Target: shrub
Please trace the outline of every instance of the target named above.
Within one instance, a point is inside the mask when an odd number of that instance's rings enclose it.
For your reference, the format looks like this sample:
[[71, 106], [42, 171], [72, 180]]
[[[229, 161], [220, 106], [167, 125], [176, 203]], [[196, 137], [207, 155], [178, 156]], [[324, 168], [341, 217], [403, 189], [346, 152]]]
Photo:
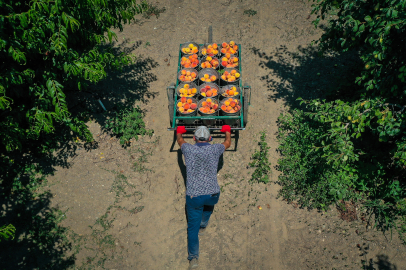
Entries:
[[342, 53], [356, 51], [364, 65], [358, 72], [356, 80], [352, 83], [357, 91], [350, 96], [341, 95], [329, 96], [325, 99], [301, 100], [301, 104], [305, 104], [305, 109], [295, 111], [290, 115], [281, 115], [280, 119], [279, 135], [281, 158], [278, 163], [281, 173], [279, 180], [282, 185], [281, 195], [290, 200], [298, 200], [305, 206], [325, 209], [338, 200], [355, 200], [362, 204], [375, 219], [375, 225], [382, 230], [396, 229], [401, 233], [405, 231], [406, 203], [406, 186], [404, 168], [406, 164], [406, 79], [406, 54], [402, 53], [405, 42], [406, 22], [405, 1], [376, 0], [372, 1], [342, 0], [315, 1], [312, 12], [318, 14], [318, 19], [314, 22], [316, 26], [332, 11], [337, 14], [329, 20], [325, 33], [317, 42], [322, 53], [332, 50]]
[[256, 168], [252, 175], [251, 180], [251, 181], [267, 183], [269, 182], [269, 179], [268, 174], [269, 174], [271, 170], [270, 165], [271, 165], [269, 161], [268, 160], [268, 150], [271, 148], [267, 146], [266, 139], [266, 135], [265, 131], [262, 131], [261, 134], [260, 140], [257, 145], [261, 146], [259, 150], [256, 150], [251, 159], [253, 160], [250, 164], [249, 162], [249, 167]]
[[114, 134], [120, 138], [120, 143], [123, 145], [129, 145], [131, 139], [135, 138], [137, 141], [139, 135], [147, 135], [152, 136], [154, 130], [146, 130], [145, 125], [143, 118], [144, 114], [140, 108], [136, 107], [131, 109], [123, 109], [118, 112], [115, 117], [106, 124], [106, 128], [110, 129]]

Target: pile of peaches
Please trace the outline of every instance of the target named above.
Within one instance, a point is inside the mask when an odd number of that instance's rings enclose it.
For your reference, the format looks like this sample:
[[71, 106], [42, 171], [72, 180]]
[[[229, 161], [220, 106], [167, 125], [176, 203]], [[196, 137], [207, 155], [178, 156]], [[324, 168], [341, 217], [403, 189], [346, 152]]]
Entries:
[[236, 81], [240, 77], [240, 73], [238, 73], [236, 69], [232, 69], [230, 72], [226, 70], [221, 77], [221, 79], [228, 82], [232, 82]]
[[238, 66], [238, 57], [235, 56], [230, 54], [231, 53], [226, 53], [224, 57], [222, 57], [221, 61], [222, 66], [226, 68], [234, 68]]
[[181, 51], [185, 54], [197, 54], [198, 52], [198, 48], [192, 43], [191, 43], [186, 47], [181, 49]]
[[183, 56], [181, 59], [181, 65], [186, 68], [194, 68], [199, 65], [199, 60], [197, 54], [194, 54], [187, 57]]
[[219, 65], [219, 60], [217, 58], [209, 56], [208, 55], [205, 59], [205, 61], [201, 63], [201, 68], [211, 68], [216, 69]]
[[179, 93], [181, 97], [192, 97], [196, 95], [197, 91], [197, 89], [195, 88], [190, 88], [190, 85], [188, 84], [184, 84], [182, 88], [179, 89]]
[[211, 85], [206, 85], [200, 89], [200, 94], [205, 97], [213, 97], [217, 96], [218, 92], [218, 90], [214, 87], [209, 86]]
[[202, 82], [215, 82], [217, 80], [217, 76], [215, 75], [204, 74], [200, 79]]
[[233, 97], [238, 95], [240, 93], [236, 90], [238, 89], [234, 86], [230, 87], [229, 89], [225, 89], [223, 93], [222, 92], [222, 96], [227, 97]]
[[184, 114], [188, 114], [194, 112], [197, 108], [197, 104], [193, 102], [194, 101], [190, 98], [182, 97], [178, 103], [177, 102], [177, 107], [179, 112]]
[[207, 55], [211, 56], [218, 55], [218, 45], [216, 43], [212, 43], [214, 44], [211, 44], [206, 47], [202, 48], [201, 53], [203, 55]]
[[183, 82], [191, 82], [195, 80], [197, 76], [197, 72], [193, 70], [192, 71], [183, 69], [180, 73], [179, 80]]
[[223, 101], [222, 100], [221, 110], [227, 113], [234, 113], [238, 112], [241, 108], [240, 104], [239, 103], [238, 99], [235, 99], [229, 98]]
[[238, 52], [238, 47], [235, 43], [234, 41], [230, 41], [230, 43], [223, 42], [222, 44], [221, 53], [225, 54], [230, 53], [230, 54], [234, 54]]
[[210, 98], [206, 98], [208, 99], [202, 101], [200, 104], [200, 106], [199, 111], [205, 114], [212, 114], [216, 112], [218, 108], [218, 104], [216, 100]]

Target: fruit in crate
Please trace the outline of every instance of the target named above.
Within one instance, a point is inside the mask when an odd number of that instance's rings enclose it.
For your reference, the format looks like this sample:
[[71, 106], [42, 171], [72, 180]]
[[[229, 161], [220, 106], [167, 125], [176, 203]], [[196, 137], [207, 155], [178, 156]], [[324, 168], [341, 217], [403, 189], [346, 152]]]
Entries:
[[189, 81], [190, 81], [190, 82], [195, 80], [197, 76], [197, 72], [196, 71], [192, 71], [183, 69], [180, 73], [179, 80], [184, 82]]
[[219, 65], [219, 60], [216, 58], [209, 56], [208, 55], [205, 59], [205, 61], [201, 63], [201, 68], [211, 68], [216, 69]]
[[190, 43], [187, 47], [181, 49], [181, 51], [185, 54], [196, 54], [198, 53], [198, 49], [194, 44]]
[[205, 74], [199, 79], [203, 82], [213, 82], [217, 80], [217, 76], [215, 75]]
[[227, 53], [234, 54], [238, 52], [238, 45], [236, 45], [234, 41], [230, 41], [230, 43], [223, 42], [222, 44], [221, 53], [225, 54]]
[[186, 68], [193, 68], [197, 66], [198, 66], [199, 62], [197, 54], [194, 54], [187, 57], [183, 56], [181, 59], [181, 65]]
[[222, 102], [221, 109], [222, 110], [225, 112], [230, 113], [234, 113], [238, 112], [241, 108], [240, 104], [238, 100], [238, 99], [229, 98]]
[[200, 91], [202, 96], [207, 97], [213, 97], [217, 96], [218, 92], [218, 90], [214, 87], [209, 86], [211, 85], [206, 85], [206, 86], [201, 88]]
[[207, 45], [207, 47], [202, 48], [201, 53], [203, 54], [201, 55], [206, 55], [213, 56], [218, 54], [218, 45], [215, 43]]
[[218, 104], [216, 100], [212, 100], [211, 98], [208, 98], [200, 103], [201, 107], [200, 106], [199, 111], [206, 114], [210, 114], [215, 113], [218, 108]]
[[226, 89], [222, 95], [225, 97], [232, 97], [237, 95], [240, 93], [236, 90], [238, 89], [234, 86], [233, 86], [228, 89]]
[[182, 97], [192, 97], [196, 95], [197, 91], [197, 89], [195, 88], [190, 88], [190, 86], [189, 84], [185, 84], [182, 88], [179, 89], [179, 95]]
[[236, 81], [240, 77], [240, 73], [236, 72], [238, 71], [234, 69], [229, 72], [230, 71], [224, 71], [223, 75], [220, 77], [225, 81], [232, 82]]
[[239, 64], [238, 60], [239, 61], [238, 57], [235, 56], [229, 53], [226, 53], [221, 59], [221, 63], [223, 67], [228, 68], [233, 68], [238, 66]]
[[193, 101], [191, 98], [181, 97], [177, 104], [178, 110], [180, 113], [184, 114], [188, 114], [194, 112], [197, 108], [197, 104], [193, 102]]

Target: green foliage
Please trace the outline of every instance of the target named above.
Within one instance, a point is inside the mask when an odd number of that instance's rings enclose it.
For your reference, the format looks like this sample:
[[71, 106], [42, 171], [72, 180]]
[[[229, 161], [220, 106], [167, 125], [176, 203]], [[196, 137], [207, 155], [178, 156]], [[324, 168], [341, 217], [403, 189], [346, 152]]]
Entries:
[[322, 1], [314, 0], [313, 13], [318, 14], [318, 19], [314, 22], [316, 26], [333, 11], [336, 15], [330, 19], [324, 33], [318, 43], [322, 52], [328, 53], [332, 50], [342, 53], [356, 50], [363, 65], [361, 70], [355, 70], [357, 76], [352, 85], [354, 90], [351, 95], [338, 88], [335, 95], [326, 95], [326, 99], [300, 100], [305, 109], [293, 111], [291, 115], [280, 115], [279, 137], [281, 157], [279, 161], [279, 168], [282, 172], [279, 178], [282, 188], [280, 194], [289, 200], [298, 200], [302, 206], [326, 209], [333, 203], [339, 200], [353, 200], [363, 204], [374, 218], [376, 226], [384, 231], [395, 229], [401, 233], [405, 232], [406, 200], [406, 186], [404, 168], [406, 164], [406, 94], [406, 55], [404, 51], [404, 39], [406, 32], [406, 1], [396, 0], [375, 0], [371, 1], [351, 0], [328, 0]]
[[129, 145], [131, 139], [135, 138], [137, 141], [139, 135], [147, 135], [152, 136], [154, 130], [146, 130], [145, 125], [143, 118], [144, 114], [140, 108], [136, 106], [136, 108], [120, 110], [113, 119], [112, 119], [106, 124], [106, 128], [110, 129], [116, 135], [120, 137], [120, 143], [123, 145]]
[[249, 162], [249, 167], [254, 168], [256, 168], [252, 175], [251, 180], [251, 181], [267, 183], [269, 182], [269, 177], [268, 175], [271, 171], [270, 165], [271, 165], [268, 159], [268, 150], [271, 148], [267, 146], [266, 139], [266, 135], [265, 131], [262, 131], [261, 134], [260, 141], [257, 143], [260, 147], [260, 149], [255, 151], [251, 159], [253, 160], [250, 164]]
[[69, 112], [66, 96], [66, 89], [72, 92], [82, 90], [106, 77], [106, 69], [118, 70], [132, 62], [133, 58], [127, 55], [115, 55], [110, 48], [102, 45], [117, 38], [112, 28], [122, 30], [124, 24], [133, 20], [135, 15], [140, 13], [149, 5], [144, 1], [138, 4], [135, 0], [125, 0], [121, 1], [109, 0], [104, 1], [78, 0], [58, 1], [40, 0], [28, 2], [22, 1], [5, 0], [0, 2], [0, 63], [1, 68], [0, 81], [0, 112], [2, 116], [0, 122], [0, 136], [2, 145], [8, 151], [22, 148], [23, 143], [28, 140], [38, 139], [43, 133], [48, 134], [54, 132], [56, 126], [61, 125], [68, 126], [72, 131], [89, 140], [93, 139], [83, 120]]
[[257, 14], [257, 11], [252, 9], [249, 9], [244, 11], [244, 15], [248, 15], [249, 17], [253, 16]]
[[11, 224], [7, 224], [9, 225], [4, 225], [0, 227], [0, 243], [2, 239], [4, 239], [8, 240], [10, 237], [12, 241], [13, 240], [15, 236], [15, 234], [16, 228]]

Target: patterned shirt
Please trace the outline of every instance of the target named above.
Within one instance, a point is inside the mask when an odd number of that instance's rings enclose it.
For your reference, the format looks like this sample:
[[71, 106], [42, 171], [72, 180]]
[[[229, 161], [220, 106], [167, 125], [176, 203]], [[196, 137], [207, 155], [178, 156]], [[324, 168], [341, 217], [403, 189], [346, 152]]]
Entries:
[[217, 172], [219, 159], [225, 150], [225, 146], [221, 144], [197, 143], [194, 145], [185, 143], [180, 147], [185, 157], [185, 162], [187, 174], [187, 178], [186, 189], [187, 187], [186, 195], [195, 196], [215, 194], [220, 192], [220, 188], [217, 181]]

